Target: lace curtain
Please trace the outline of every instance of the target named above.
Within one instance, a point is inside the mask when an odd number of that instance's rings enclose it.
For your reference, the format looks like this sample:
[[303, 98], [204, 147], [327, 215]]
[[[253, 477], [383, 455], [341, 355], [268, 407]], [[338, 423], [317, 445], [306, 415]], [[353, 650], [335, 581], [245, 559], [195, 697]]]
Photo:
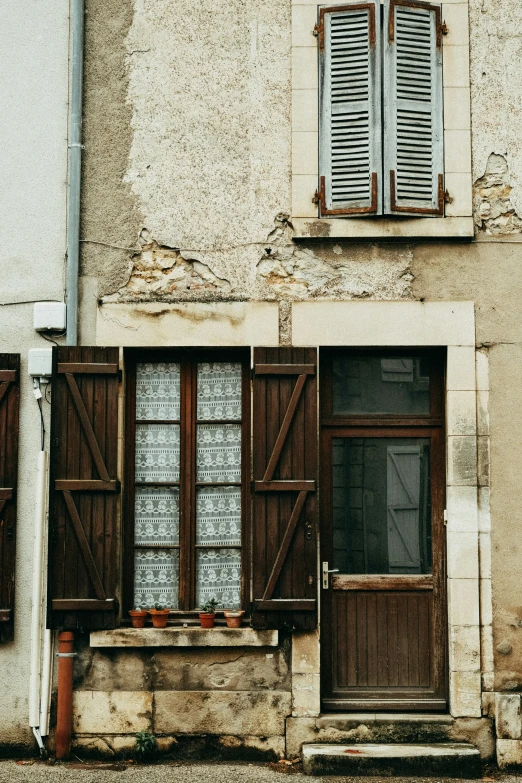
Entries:
[[141, 545], [175, 545], [179, 543], [179, 492], [177, 488], [158, 488], [136, 487], [135, 494], [135, 543]]
[[136, 550], [135, 555], [135, 595], [134, 600], [136, 608], [153, 608], [156, 602], [173, 609], [178, 608], [179, 577], [179, 550], [151, 550]]
[[219, 608], [231, 609], [240, 607], [241, 599], [241, 554], [239, 550], [206, 550], [198, 549], [196, 553], [196, 603], [199, 608], [211, 598], [216, 598]]
[[230, 424], [226, 425], [199, 424], [197, 430], [197, 480], [204, 482], [241, 482], [241, 425]]
[[137, 482], [162, 482], [179, 480], [180, 456], [180, 425], [166, 424], [138, 424], [136, 426], [135, 477]]
[[137, 363], [136, 392], [136, 420], [151, 419], [157, 419], [161, 420], [170, 419], [178, 420], [180, 416], [180, 365], [176, 363], [147, 363]]
[[201, 420], [241, 420], [241, 408], [242, 386], [241, 379], [242, 371], [241, 364], [234, 363], [213, 362], [215, 363], [199, 363], [198, 368], [197, 401], [197, 417]]
[[[196, 494], [196, 601], [198, 607], [214, 596], [221, 608], [240, 607], [241, 594], [241, 488], [225, 485], [241, 481], [241, 439], [242, 367], [240, 363], [222, 362], [201, 362], [197, 368], [197, 417], [202, 423], [197, 424], [196, 445], [196, 465], [197, 481], [224, 484], [218, 487], [197, 487]], [[150, 548], [135, 550], [135, 602], [137, 606], [152, 607], [156, 602], [178, 608], [179, 572], [179, 550], [161, 548], [179, 544], [179, 491], [177, 487], [158, 487], [153, 484], [180, 481], [180, 424], [158, 423], [165, 420], [179, 420], [181, 395], [179, 363], [144, 362], [137, 364], [135, 477], [137, 483], [149, 483], [150, 487], [136, 487], [135, 502], [135, 543]], [[238, 421], [230, 424], [212, 423], [221, 420]], [[224, 545], [239, 549], [222, 549]]]
[[207, 545], [241, 545], [241, 489], [237, 487], [201, 488], [197, 490], [196, 515], [196, 544]]

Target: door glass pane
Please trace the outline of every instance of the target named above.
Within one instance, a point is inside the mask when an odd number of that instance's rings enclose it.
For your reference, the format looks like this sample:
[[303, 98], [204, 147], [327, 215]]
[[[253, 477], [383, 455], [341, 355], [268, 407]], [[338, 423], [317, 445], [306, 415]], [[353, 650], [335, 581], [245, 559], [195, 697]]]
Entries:
[[196, 606], [200, 607], [212, 598], [216, 600], [219, 608], [231, 609], [240, 607], [241, 597], [241, 551], [232, 549], [197, 549], [196, 554]]
[[346, 574], [423, 574], [431, 572], [430, 442], [428, 438], [334, 438], [332, 442], [333, 490], [333, 567]]
[[333, 359], [333, 411], [334, 415], [372, 414], [428, 415], [430, 411], [430, 394], [429, 363], [427, 359], [416, 357], [369, 356], [341, 355]]

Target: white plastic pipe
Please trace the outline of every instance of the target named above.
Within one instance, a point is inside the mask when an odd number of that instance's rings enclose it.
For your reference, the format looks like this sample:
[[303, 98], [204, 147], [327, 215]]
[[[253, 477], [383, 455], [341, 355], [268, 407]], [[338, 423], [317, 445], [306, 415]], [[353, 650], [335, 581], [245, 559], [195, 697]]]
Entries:
[[52, 665], [53, 637], [51, 629], [45, 629], [44, 634], [42, 671], [41, 684], [40, 711], [40, 721], [39, 723], [40, 733], [42, 737], [48, 736], [49, 732], [49, 724], [52, 682]]
[[40, 691], [41, 659], [42, 615], [43, 581], [43, 563], [46, 508], [46, 483], [47, 477], [48, 455], [46, 451], [40, 451], [38, 455], [34, 531], [32, 604], [29, 699], [29, 724], [31, 728], [38, 728], [40, 724]]

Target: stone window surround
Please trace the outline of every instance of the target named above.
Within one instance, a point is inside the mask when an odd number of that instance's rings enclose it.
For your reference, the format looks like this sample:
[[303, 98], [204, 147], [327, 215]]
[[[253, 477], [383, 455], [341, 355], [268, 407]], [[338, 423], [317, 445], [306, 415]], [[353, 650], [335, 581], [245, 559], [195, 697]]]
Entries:
[[[493, 655], [492, 632], [488, 453], [489, 435], [487, 414], [489, 389], [487, 355], [475, 349], [475, 322], [473, 302], [323, 302], [296, 302], [292, 304], [292, 342], [294, 346], [392, 347], [445, 346], [447, 350], [446, 411], [447, 477], [446, 481], [449, 651], [449, 712], [454, 717], [482, 717], [482, 691], [493, 690]], [[292, 654], [292, 677], [293, 717], [317, 717], [320, 713], [320, 631], [306, 634], [294, 634]]]
[[[318, 3], [312, 3], [308, 0], [292, 0], [292, 221], [296, 238], [328, 237], [335, 238], [391, 238], [395, 237], [472, 238], [474, 234], [472, 211], [471, 125], [470, 99], [468, 0], [445, 0], [442, 4], [442, 14], [450, 32], [443, 39], [444, 131], [445, 185], [453, 201], [446, 205], [446, 218], [419, 217], [413, 218], [367, 218], [363, 217], [328, 219], [319, 219], [317, 207], [312, 201], [317, 186], [318, 172], [318, 84], [317, 41], [312, 32], [317, 20]], [[346, 0], [331, 0], [328, 5], [341, 5]]]

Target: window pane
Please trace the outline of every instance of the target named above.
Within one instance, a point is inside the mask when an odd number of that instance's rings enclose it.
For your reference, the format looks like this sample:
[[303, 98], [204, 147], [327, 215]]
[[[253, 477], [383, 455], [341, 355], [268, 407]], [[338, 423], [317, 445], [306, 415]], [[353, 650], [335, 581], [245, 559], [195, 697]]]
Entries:
[[334, 548], [333, 567], [346, 574], [412, 574], [431, 573], [430, 440], [421, 438], [334, 438], [332, 449], [333, 481], [333, 532]]
[[174, 545], [179, 543], [179, 493], [178, 489], [136, 487], [135, 494], [135, 543], [141, 545]]
[[178, 608], [179, 579], [179, 550], [136, 550], [135, 555], [135, 607], [152, 608], [156, 602], [173, 609]]
[[196, 553], [196, 606], [200, 607], [213, 597], [217, 600], [219, 608], [231, 609], [240, 607], [241, 595], [241, 552], [237, 550], [218, 549], [212, 550], [204, 550], [198, 549]]
[[176, 363], [147, 363], [137, 363], [136, 394], [136, 419], [180, 419], [180, 365]]
[[241, 482], [241, 425], [206, 425], [199, 424], [197, 430], [197, 480], [204, 482]]
[[151, 424], [138, 424], [136, 426], [135, 477], [137, 482], [146, 482], [179, 481], [180, 454], [180, 430], [179, 425]]
[[203, 545], [241, 545], [241, 489], [237, 487], [221, 487], [219, 488], [199, 488], [197, 492], [196, 515], [196, 543]]
[[429, 364], [427, 359], [414, 357], [339, 356], [333, 360], [333, 413], [337, 415], [356, 414], [388, 414], [421, 415], [430, 413], [430, 393]]
[[242, 372], [241, 363], [214, 362], [198, 364], [197, 407], [197, 418], [204, 420], [217, 420], [222, 419], [241, 420]]

